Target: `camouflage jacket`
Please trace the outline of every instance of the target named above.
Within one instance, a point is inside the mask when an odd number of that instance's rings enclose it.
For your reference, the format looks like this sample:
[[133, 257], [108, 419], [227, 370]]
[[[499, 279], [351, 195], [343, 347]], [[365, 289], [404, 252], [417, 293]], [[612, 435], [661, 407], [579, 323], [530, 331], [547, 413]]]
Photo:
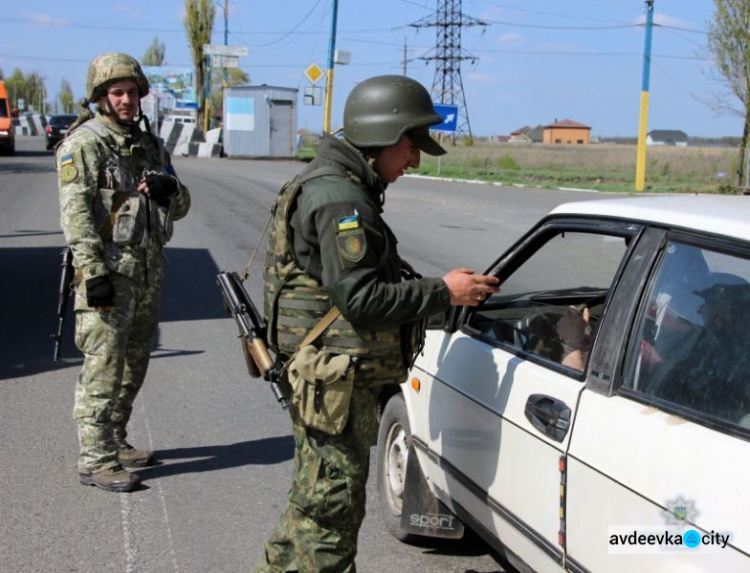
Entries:
[[185, 216], [190, 206], [190, 196], [187, 188], [178, 181], [178, 194], [161, 204], [136, 191], [144, 170], [154, 170], [176, 177], [167, 153], [160, 141], [150, 136], [137, 127], [130, 128], [119, 125], [97, 114], [95, 118], [81, 125], [63, 141], [56, 153], [62, 228], [67, 242], [73, 253], [75, 266], [82, 280], [105, 275], [110, 271], [148, 282], [161, 272], [161, 253], [172, 232], [172, 222]]
[[[413, 322], [447, 309], [450, 304], [450, 294], [442, 278], [431, 278], [403, 281], [396, 237], [382, 218], [384, 185], [359, 151], [334, 137], [325, 135], [316, 158], [300, 176], [334, 170], [339, 174], [326, 173], [306, 181], [288, 208], [288, 230], [283, 220], [285, 215], [276, 211], [266, 272], [266, 300], [276, 301], [266, 305], [272, 344], [278, 334], [278, 348], [284, 353], [290, 351], [333, 303], [343, 314], [322, 337], [319, 344], [332, 351], [373, 359], [361, 361], [360, 369], [366, 381], [375, 384], [403, 380], [414, 351], [422, 340], [414, 340]], [[284, 253], [272, 253], [274, 249], [284, 251], [278, 236], [279, 231], [288, 233], [294, 257], [283, 258]], [[278, 199], [284, 202], [285, 190]]]

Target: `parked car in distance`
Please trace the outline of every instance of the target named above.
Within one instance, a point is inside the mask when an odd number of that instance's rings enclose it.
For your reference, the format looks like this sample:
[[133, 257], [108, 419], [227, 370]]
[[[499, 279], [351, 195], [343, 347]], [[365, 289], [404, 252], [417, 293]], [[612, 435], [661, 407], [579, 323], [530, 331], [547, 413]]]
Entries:
[[65, 137], [68, 129], [78, 116], [74, 114], [64, 114], [60, 115], [51, 115], [45, 129], [45, 137], [46, 149], [50, 150]]
[[4, 82], [0, 80], [0, 149], [11, 155], [15, 153], [15, 135], [14, 128], [12, 124], [11, 108]]
[[750, 198], [739, 196], [678, 196], [596, 200], [560, 205], [495, 261], [487, 272], [501, 279], [501, 291], [476, 307], [455, 308], [428, 328], [426, 343], [405, 384], [383, 396], [376, 471], [383, 518], [389, 531], [406, 541], [417, 535], [456, 537], [462, 523], [476, 531], [520, 570], [616, 572], [709, 571], [750, 571], [750, 489], [745, 481], [750, 474]]

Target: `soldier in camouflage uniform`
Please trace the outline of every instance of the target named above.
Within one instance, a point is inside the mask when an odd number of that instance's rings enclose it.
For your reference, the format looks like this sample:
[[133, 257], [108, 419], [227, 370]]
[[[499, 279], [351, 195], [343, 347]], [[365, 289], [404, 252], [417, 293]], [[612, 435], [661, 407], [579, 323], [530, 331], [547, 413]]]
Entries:
[[[370, 448], [378, 427], [378, 394], [383, 385], [402, 383], [423, 338], [417, 323], [429, 315], [446, 311], [450, 305], [475, 305], [497, 289], [495, 278], [475, 275], [470, 268], [454, 269], [442, 278], [403, 279], [414, 270], [398, 256], [396, 238], [381, 216], [387, 185], [394, 182], [406, 169], [419, 167], [420, 150], [435, 156], [446, 151], [430, 137], [428, 127], [443, 120], [435, 112], [427, 90], [420, 84], [403, 76], [380, 76], [363, 81], [354, 88], [345, 105], [343, 139], [325, 134], [314, 161], [302, 174], [283, 186], [273, 210], [273, 224], [264, 278], [266, 319], [269, 325], [269, 342], [283, 362], [291, 357], [304, 338], [334, 304], [342, 314], [310, 347], [298, 353], [289, 367], [289, 380], [296, 380], [298, 372], [309, 372], [294, 388], [292, 418], [295, 447], [294, 477], [285, 511], [264, 548], [264, 554], [254, 571], [354, 572], [358, 532], [365, 514], [365, 494]], [[316, 424], [315, 413], [327, 412], [327, 396], [345, 396], [345, 413], [328, 426]], [[311, 408], [304, 409], [306, 397], [298, 394], [310, 388]], [[302, 356], [313, 357], [314, 365], [298, 364]], [[331, 411], [339, 411], [340, 404], [331, 404]]]
[[[149, 92], [149, 84], [137, 61], [126, 54], [106, 53], [93, 60], [88, 71], [85, 108], [56, 152], [60, 196], [61, 224], [76, 267], [76, 319], [75, 340], [85, 359], [76, 387], [74, 413], [80, 444], [78, 466], [81, 483], [121, 493], [133, 490], [140, 481], [137, 475], [126, 471], [124, 467], [145, 467], [153, 463], [153, 452], [136, 449], [126, 441], [126, 428], [135, 400], [145, 377], [158, 320], [159, 296], [162, 274], [163, 247], [172, 235], [172, 222], [185, 216], [191, 203], [188, 189], [178, 181], [162, 143], [152, 135], [146, 119], [146, 132], [138, 126], [142, 116], [139, 100]], [[87, 104], [95, 103], [99, 107], [94, 117]]]

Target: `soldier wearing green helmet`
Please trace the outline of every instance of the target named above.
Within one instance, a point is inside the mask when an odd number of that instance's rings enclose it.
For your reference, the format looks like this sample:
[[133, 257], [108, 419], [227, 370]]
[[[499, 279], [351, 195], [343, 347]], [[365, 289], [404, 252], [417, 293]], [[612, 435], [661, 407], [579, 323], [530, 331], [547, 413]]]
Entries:
[[[80, 445], [78, 465], [80, 483], [115, 492], [133, 491], [141, 479], [125, 469], [153, 465], [153, 452], [132, 447], [127, 440], [127, 427], [137, 395], [143, 383], [158, 322], [158, 310], [164, 246], [171, 237], [173, 221], [183, 218], [191, 205], [189, 191], [177, 178], [163, 143], [152, 134], [140, 106], [141, 98], [149, 93], [149, 83], [137, 61], [124, 53], [106, 53], [94, 59], [88, 68], [87, 97], [82, 103], [83, 110], [56, 151], [62, 228], [73, 257], [75, 276], [76, 344], [85, 357], [76, 386], [74, 412]], [[97, 104], [95, 116], [87, 105]], [[145, 131], [140, 126], [141, 119], [146, 122]]]
[[[358, 532], [365, 514], [365, 494], [370, 448], [378, 427], [378, 397], [384, 385], [402, 383], [424, 339], [423, 321], [430, 315], [444, 312], [452, 305], [475, 305], [498, 290], [495, 277], [477, 275], [469, 268], [455, 268], [441, 278], [423, 278], [398, 254], [396, 237], [382, 218], [385, 190], [409, 168], [419, 167], [421, 151], [438, 156], [446, 152], [429, 134], [429, 127], [443, 121], [435, 111], [426, 88], [408, 77], [390, 75], [370, 78], [356, 85], [345, 102], [343, 136], [324, 135], [316, 156], [306, 170], [282, 187], [272, 211], [272, 227], [264, 277], [265, 308], [269, 342], [280, 363], [286, 364], [295, 448], [295, 471], [285, 511], [264, 547], [263, 556], [253, 569], [258, 572], [305, 571], [355, 572]], [[323, 315], [336, 317], [324, 331], [320, 325]], [[309, 334], [323, 330], [317, 337]]]

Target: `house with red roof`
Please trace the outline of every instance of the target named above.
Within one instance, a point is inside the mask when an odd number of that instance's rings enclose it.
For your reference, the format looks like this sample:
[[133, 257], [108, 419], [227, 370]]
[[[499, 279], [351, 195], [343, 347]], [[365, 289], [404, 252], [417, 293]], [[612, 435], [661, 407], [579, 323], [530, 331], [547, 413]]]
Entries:
[[543, 137], [543, 143], [548, 144], [569, 144], [573, 145], [580, 144], [588, 145], [590, 142], [590, 135], [591, 127], [585, 125], [570, 119], [564, 119], [544, 126]]

